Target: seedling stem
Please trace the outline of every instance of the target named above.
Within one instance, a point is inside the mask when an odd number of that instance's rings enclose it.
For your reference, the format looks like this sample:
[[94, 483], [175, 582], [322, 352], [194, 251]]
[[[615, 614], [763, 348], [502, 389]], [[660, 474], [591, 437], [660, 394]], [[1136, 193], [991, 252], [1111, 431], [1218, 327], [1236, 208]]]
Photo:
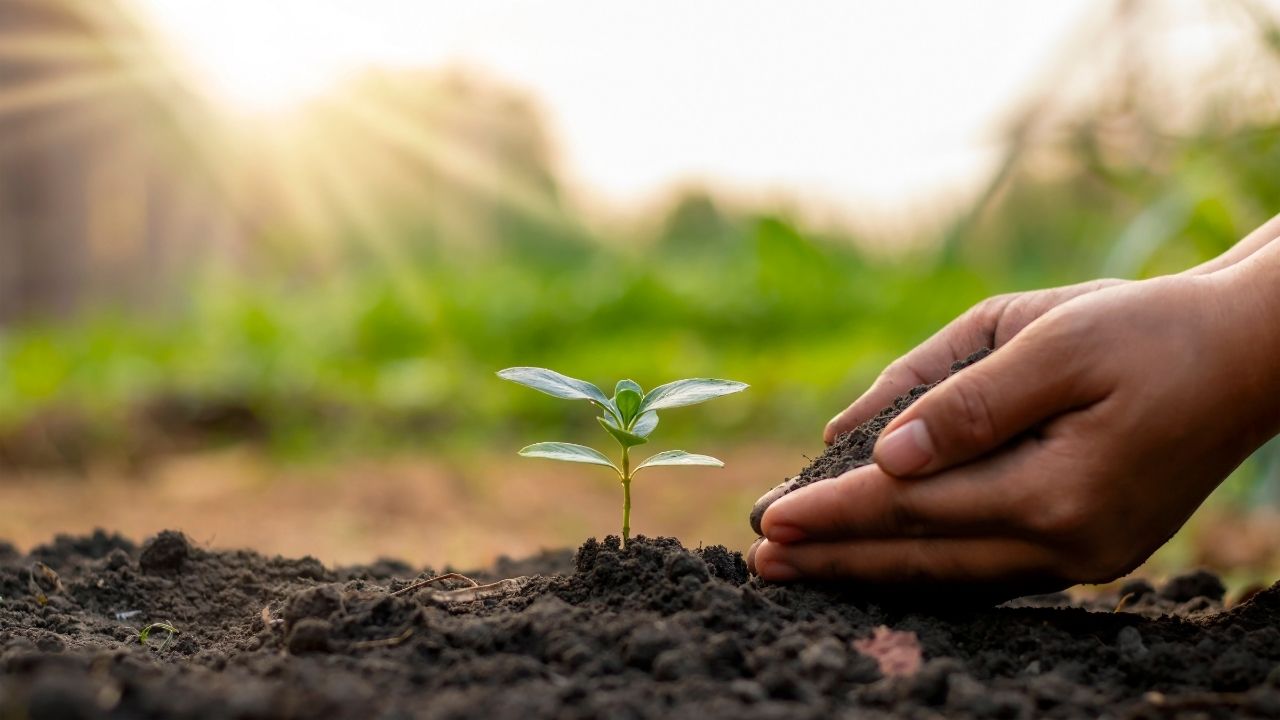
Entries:
[[630, 468], [629, 447], [624, 446], [622, 449], [622, 469], [621, 478], [624, 494], [622, 529], [622, 541], [624, 546], [629, 539], [630, 527], [631, 499], [631, 483], [632, 477]]
[[660, 452], [632, 466], [630, 451], [632, 447], [647, 443], [658, 422], [658, 410], [690, 405], [746, 389], [746, 384], [734, 381], [700, 378], [680, 380], [663, 385], [646, 393], [632, 380], [618, 381], [613, 397], [606, 396], [596, 385], [543, 368], [515, 367], [500, 371], [499, 376], [556, 397], [586, 400], [602, 411], [597, 420], [622, 448], [620, 466], [595, 449], [577, 444], [560, 442], [542, 442], [527, 446], [519, 452], [523, 456], [599, 465], [611, 468], [617, 473], [623, 488], [622, 542], [625, 547], [630, 538], [631, 484], [637, 471], [654, 466], [706, 466], [723, 467], [723, 462], [713, 457], [674, 450]]

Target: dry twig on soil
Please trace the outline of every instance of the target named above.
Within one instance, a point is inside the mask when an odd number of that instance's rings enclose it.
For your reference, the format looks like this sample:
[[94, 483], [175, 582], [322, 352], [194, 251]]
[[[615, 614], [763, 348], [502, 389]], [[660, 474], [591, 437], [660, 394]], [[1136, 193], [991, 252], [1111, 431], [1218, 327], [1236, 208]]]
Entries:
[[470, 583], [470, 587], [451, 590], [430, 590], [428, 597], [434, 601], [451, 602], [469, 602], [501, 597], [520, 591], [530, 582], [531, 578], [527, 576], [505, 579], [482, 586], [472, 579], [458, 573], [448, 573], [443, 575], [417, 582], [390, 594], [394, 597], [417, 590], [436, 582], [451, 579], [461, 580]]

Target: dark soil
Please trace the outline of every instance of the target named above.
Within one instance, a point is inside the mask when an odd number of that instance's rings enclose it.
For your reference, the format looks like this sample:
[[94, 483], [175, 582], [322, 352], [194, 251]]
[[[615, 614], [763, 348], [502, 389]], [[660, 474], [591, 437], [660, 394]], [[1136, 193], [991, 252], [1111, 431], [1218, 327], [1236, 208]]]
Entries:
[[[748, 578], [741, 556], [718, 546], [689, 551], [672, 539], [637, 539], [621, 550], [615, 537], [517, 562], [504, 560], [477, 581], [524, 578], [490, 599], [462, 602], [441, 591], [464, 582], [436, 584], [395, 595], [414, 581], [436, 576], [390, 560], [363, 567], [327, 568], [313, 559], [267, 558], [248, 551], [215, 552], [193, 545], [179, 533], [164, 533], [140, 547], [119, 536], [99, 533], [89, 537], [62, 537], [25, 555], [0, 542], [0, 718], [384, 718], [580, 718], [1077, 717], [1277, 717], [1280, 707], [1280, 586], [1264, 591], [1229, 611], [1222, 608], [1223, 585], [1209, 573], [1192, 574], [1157, 587], [1135, 580], [1114, 596], [1071, 607], [1064, 596], [1032, 598], [995, 609], [942, 613], [903, 609], [808, 586], [773, 586]], [[918, 635], [925, 664], [910, 676], [883, 677], [876, 662], [853, 647], [881, 626]], [[169, 641], [161, 629], [140, 645], [137, 628], [168, 621], [181, 631]]]
[[[757, 534], [762, 534], [760, 525], [764, 512], [772, 502], [789, 493], [818, 481], [837, 477], [849, 471], [872, 463], [872, 452], [879, 436], [892, 420], [938, 383], [916, 385], [871, 419], [854, 429], [841, 435], [818, 457], [796, 475], [780, 483], [763, 496], [752, 509], [750, 523]], [[952, 375], [988, 356], [992, 351], [988, 348], [984, 348], [953, 364], [950, 369]]]

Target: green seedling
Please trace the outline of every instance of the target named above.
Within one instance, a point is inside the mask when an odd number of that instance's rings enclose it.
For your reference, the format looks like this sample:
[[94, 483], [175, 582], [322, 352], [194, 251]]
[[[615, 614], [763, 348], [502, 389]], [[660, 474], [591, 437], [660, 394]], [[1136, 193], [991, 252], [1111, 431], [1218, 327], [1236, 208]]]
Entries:
[[180, 631], [170, 623], [159, 622], [153, 623], [141, 629], [138, 633], [138, 638], [141, 645], [148, 645], [149, 638], [152, 632], [156, 630], [166, 631], [167, 635], [159, 647], [159, 651], [163, 652], [174, 636]]
[[699, 378], [674, 381], [646, 392], [632, 380], [619, 381], [611, 398], [594, 385], [544, 368], [516, 367], [499, 371], [497, 376], [563, 399], [587, 400], [601, 411], [598, 421], [621, 448], [620, 463], [616, 464], [601, 452], [586, 446], [562, 442], [543, 442], [529, 445], [518, 452], [522, 456], [598, 465], [614, 469], [623, 487], [622, 541], [624, 545], [630, 539], [631, 483], [636, 473], [647, 467], [666, 466], [700, 466], [723, 467], [723, 462], [713, 457], [674, 450], [659, 452], [633, 466], [630, 454], [633, 447], [647, 443], [658, 422], [658, 411], [695, 404], [746, 389], [748, 385], [735, 381]]

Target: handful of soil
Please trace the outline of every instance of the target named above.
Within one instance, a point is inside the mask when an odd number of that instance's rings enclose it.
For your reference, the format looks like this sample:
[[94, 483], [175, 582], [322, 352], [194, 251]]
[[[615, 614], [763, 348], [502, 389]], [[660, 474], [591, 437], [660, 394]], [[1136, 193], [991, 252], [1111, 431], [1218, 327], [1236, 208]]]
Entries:
[[[773, 502], [789, 493], [818, 481], [833, 478], [851, 470], [872, 463], [872, 452], [880, 434], [891, 421], [938, 383], [916, 385], [869, 420], [853, 430], [841, 435], [818, 457], [796, 475], [778, 484], [756, 502], [750, 514], [750, 524], [757, 534], [762, 536], [761, 523], [764, 512]], [[993, 350], [984, 348], [953, 364], [950, 370], [952, 375], [988, 356]]]

